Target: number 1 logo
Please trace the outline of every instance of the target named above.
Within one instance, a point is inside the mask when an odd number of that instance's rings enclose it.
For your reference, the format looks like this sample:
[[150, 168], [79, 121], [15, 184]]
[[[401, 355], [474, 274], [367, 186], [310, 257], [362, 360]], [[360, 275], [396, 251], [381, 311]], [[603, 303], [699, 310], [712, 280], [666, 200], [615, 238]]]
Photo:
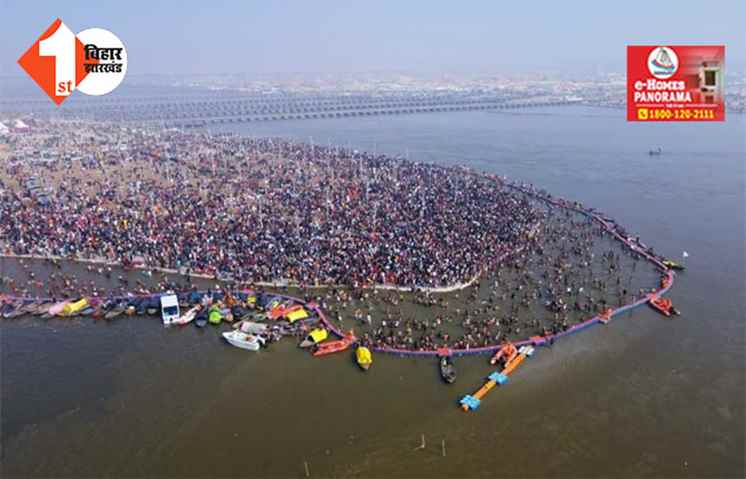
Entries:
[[68, 97], [88, 74], [83, 64], [84, 50], [84, 45], [62, 21], [58, 18], [17, 61], [20, 65], [55, 103], [59, 105]]

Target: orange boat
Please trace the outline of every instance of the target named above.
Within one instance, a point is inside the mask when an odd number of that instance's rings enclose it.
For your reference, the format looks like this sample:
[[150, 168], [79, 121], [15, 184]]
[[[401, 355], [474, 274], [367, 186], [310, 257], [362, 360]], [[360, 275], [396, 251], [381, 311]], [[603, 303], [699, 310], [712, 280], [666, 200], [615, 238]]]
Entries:
[[342, 339], [321, 343], [316, 346], [313, 352], [313, 356], [322, 356], [333, 353], [343, 351], [349, 348], [357, 339], [354, 335], [354, 331], [349, 331]]
[[300, 305], [295, 305], [287, 307], [283, 305], [279, 305], [271, 310], [268, 315], [270, 319], [277, 320], [285, 318], [287, 315], [304, 308]]
[[680, 314], [673, 306], [671, 299], [652, 296], [649, 300], [649, 304], [655, 309], [665, 316], [669, 317], [673, 314]]
[[490, 360], [490, 364], [493, 365], [497, 364], [498, 361], [502, 359], [504, 364], [508, 363], [515, 358], [518, 354], [518, 349], [510, 342], [505, 339], [502, 343], [502, 347], [496, 352]]

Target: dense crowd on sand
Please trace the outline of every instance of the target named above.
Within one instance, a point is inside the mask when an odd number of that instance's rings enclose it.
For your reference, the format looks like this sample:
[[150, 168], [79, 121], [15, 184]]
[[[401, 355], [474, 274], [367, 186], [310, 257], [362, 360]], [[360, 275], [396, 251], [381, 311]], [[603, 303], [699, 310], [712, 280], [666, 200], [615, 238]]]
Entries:
[[120, 262], [141, 256], [149, 266], [218, 273], [249, 282], [284, 280], [304, 285], [319, 284], [365, 285], [376, 284], [428, 287], [449, 286], [470, 281], [487, 265], [496, 263], [502, 255], [523, 249], [542, 217], [524, 195], [467, 171], [343, 149], [314, 146], [287, 141], [165, 132], [132, 131], [116, 127], [82, 127], [73, 135], [40, 136], [39, 142], [61, 144], [63, 155], [55, 161], [35, 162], [16, 153], [4, 162], [4, 176], [16, 179], [60, 177], [49, 185], [51, 201], [42, 206], [8, 187], [0, 202], [0, 238], [12, 254], [97, 258]]
[[[476, 347], [495, 344], [503, 339], [560, 332], [582, 320], [645, 295], [651, 273], [637, 273], [638, 254], [612, 241], [598, 223], [567, 209], [541, 203], [499, 179], [481, 176], [460, 168], [446, 168], [351, 150], [292, 143], [288, 141], [71, 124], [57, 125], [17, 138], [0, 166], [0, 243], [9, 254], [102, 259], [124, 263], [141, 256], [146, 266], [221, 274], [245, 285], [282, 280], [301, 286], [330, 285], [324, 290], [305, 289], [306, 300], [316, 300], [341, 329], [355, 328], [365, 345], [415, 350]], [[3, 288], [19, 294], [42, 290], [56, 297], [107, 294], [96, 279], [83, 280], [80, 273], [64, 272], [59, 266], [44, 278], [36, 278], [28, 263], [23, 285], [5, 277]], [[103, 264], [85, 266], [90, 277], [99, 275], [109, 281], [108, 294], [194, 288], [192, 284], [146, 269], [144, 279]], [[22, 186], [29, 177], [41, 179], [51, 201], [42, 204]], [[463, 291], [439, 295], [429, 288], [468, 284]], [[402, 292], [365, 288], [376, 283], [403, 286]], [[550, 197], [528, 185], [519, 185], [536, 196]]]

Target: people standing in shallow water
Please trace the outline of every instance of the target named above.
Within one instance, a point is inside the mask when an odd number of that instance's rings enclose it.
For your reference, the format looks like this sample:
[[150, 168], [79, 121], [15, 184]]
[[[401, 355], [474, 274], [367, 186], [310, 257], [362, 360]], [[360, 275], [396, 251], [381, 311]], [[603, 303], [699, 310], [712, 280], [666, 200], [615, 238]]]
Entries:
[[[284, 278], [305, 285], [334, 284], [344, 286], [325, 299], [340, 321], [350, 319], [377, 344], [418, 350], [442, 346], [470, 348], [493, 344], [506, 337], [563, 331], [579, 320], [628, 299], [628, 291], [639, 291], [617, 251], [596, 247], [603, 233], [596, 224], [563, 208], [548, 207], [503, 182], [459, 168], [445, 168], [337, 148], [323, 148], [277, 140], [259, 140], [169, 132], [127, 132], [102, 126], [78, 128], [129, 145], [127, 149], [99, 154], [103, 146], [73, 133], [71, 146], [83, 156], [72, 168], [63, 163], [34, 164], [11, 158], [1, 173], [16, 178], [32, 175], [59, 177], [51, 205], [40, 206], [10, 187], [0, 198], [0, 238], [11, 253], [87, 257], [133, 263], [139, 257], [148, 265], [193, 271], [216, 272], [246, 283]], [[383, 283], [409, 288], [419, 286], [413, 302], [431, 310], [426, 314], [396, 314], [383, 320], [381, 305], [403, 307], [402, 293], [371, 295], [362, 288]], [[62, 272], [48, 284], [60, 298], [97, 293], [95, 285]], [[155, 292], [169, 286], [141, 276], [137, 279], [113, 273], [121, 281], [120, 291]], [[483, 281], [458, 294], [437, 297], [425, 288], [470, 282], [481, 273]], [[96, 176], [96, 171], [129, 173], [124, 175]], [[92, 266], [89, 274], [113, 274]], [[546, 196], [527, 185], [517, 185], [531, 193]], [[12, 284], [16, 291], [27, 291], [29, 287]]]
[[[598, 225], [577, 214], [568, 214], [557, 208], [547, 211], [540, 237], [528, 248], [486, 273], [481, 282], [457, 294], [435, 295], [422, 291], [412, 294], [409, 302], [415, 303], [416, 313], [411, 317], [404, 316], [403, 321], [393, 322], [391, 313], [384, 313], [365, 334], [376, 347], [421, 350], [443, 347], [466, 349], [498, 344], [505, 339], [522, 339], [534, 335], [549, 337], [604, 311], [613, 302], [630, 302], [633, 298], [627, 291], [632, 282], [643, 282], [647, 277], [635, 273], [639, 256], [620, 247], [619, 243], [610, 239]], [[397, 297], [384, 293], [373, 299], [374, 304], [388, 305]], [[331, 307], [341, 307], [332, 296], [327, 296]], [[658, 273], [651, 269], [649, 279], [656, 280]]]

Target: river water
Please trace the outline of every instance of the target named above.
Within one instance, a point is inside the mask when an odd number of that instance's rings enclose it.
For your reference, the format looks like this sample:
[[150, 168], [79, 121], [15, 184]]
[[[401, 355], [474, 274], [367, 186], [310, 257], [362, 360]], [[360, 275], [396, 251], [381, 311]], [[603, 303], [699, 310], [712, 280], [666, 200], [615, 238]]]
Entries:
[[[734, 115], [724, 124], [627, 124], [622, 111], [576, 107], [559, 108], [502, 113], [478, 112], [237, 125], [220, 130], [259, 136], [284, 136], [408, 156], [412, 160], [465, 165], [523, 180], [604, 211], [660, 252], [677, 259], [687, 250], [687, 271], [679, 275], [670, 296], [683, 315], [667, 321], [645, 308], [542, 349], [504, 387], [492, 392], [475, 413], [465, 414], [456, 407], [458, 396], [475, 391], [491, 371], [485, 357], [458, 359], [459, 379], [452, 387], [440, 383], [433, 360], [376, 356], [374, 369], [363, 375], [346, 354], [311, 360], [287, 340], [255, 355], [226, 346], [212, 330], [164, 329], [153, 320], [122, 320], [109, 323], [21, 320], [0, 322], [3, 477], [52, 476], [83, 477], [305, 477], [305, 461], [311, 477], [448, 477], [543, 476], [566, 477], [742, 477], [744, 473], [745, 376], [744, 249], [746, 118]], [[662, 156], [648, 156], [648, 149], [661, 146]]]

